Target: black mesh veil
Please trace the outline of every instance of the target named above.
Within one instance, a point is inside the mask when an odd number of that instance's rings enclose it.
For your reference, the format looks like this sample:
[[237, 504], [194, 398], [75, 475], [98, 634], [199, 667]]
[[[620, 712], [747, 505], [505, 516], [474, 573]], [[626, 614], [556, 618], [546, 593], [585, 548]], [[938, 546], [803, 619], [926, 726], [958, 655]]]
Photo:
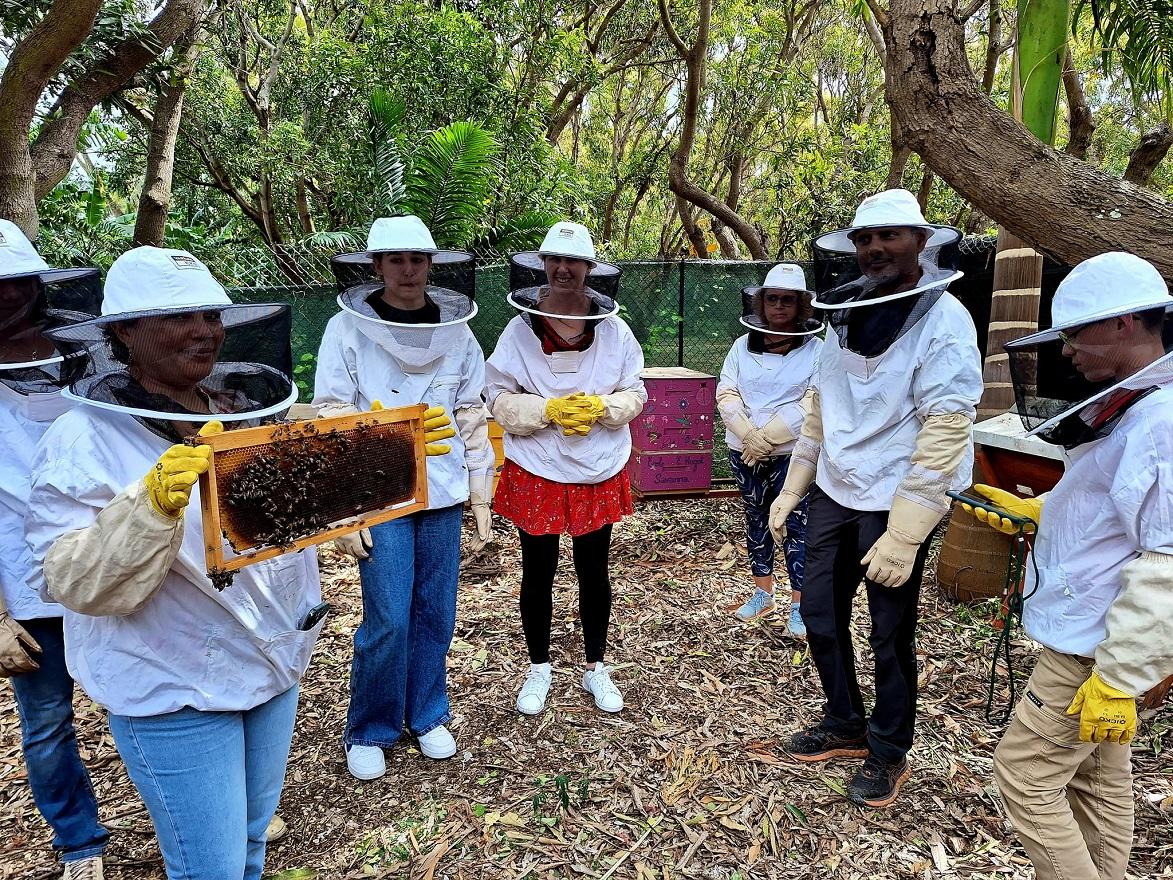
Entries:
[[53, 339], [74, 348], [79, 354], [67, 359], [69, 387], [65, 396], [100, 408], [128, 413], [162, 436], [175, 441], [192, 432], [188, 426], [215, 419], [238, 426], [258, 423], [285, 412], [298, 396], [292, 377], [291, 310], [287, 304], [219, 304], [181, 309], [163, 309], [110, 315], [50, 332]]
[[[475, 295], [475, 273], [476, 263], [472, 254], [461, 251], [440, 251], [433, 255], [428, 280], [430, 286], [451, 290], [473, 299]], [[331, 266], [339, 294], [358, 285], [382, 283], [374, 270], [371, 255], [365, 251], [338, 255], [331, 258]]]
[[0, 279], [0, 381], [22, 395], [49, 393], [59, 390], [63, 385], [62, 357], [77, 354], [76, 346], [53, 340], [48, 334], [54, 329], [92, 318], [100, 312], [102, 295], [101, 280], [97, 269], [60, 270], [14, 279]]
[[[510, 292], [508, 296], [509, 303], [524, 313], [535, 314], [552, 314], [542, 307], [542, 301], [547, 292], [547, 276], [542, 258], [535, 252], [524, 252], [511, 256], [510, 261]], [[570, 318], [589, 318], [602, 319], [618, 313], [618, 297], [622, 270], [616, 265], [597, 261], [586, 277], [586, 295], [591, 303], [590, 312], [587, 316], [572, 315], [564, 316]]]

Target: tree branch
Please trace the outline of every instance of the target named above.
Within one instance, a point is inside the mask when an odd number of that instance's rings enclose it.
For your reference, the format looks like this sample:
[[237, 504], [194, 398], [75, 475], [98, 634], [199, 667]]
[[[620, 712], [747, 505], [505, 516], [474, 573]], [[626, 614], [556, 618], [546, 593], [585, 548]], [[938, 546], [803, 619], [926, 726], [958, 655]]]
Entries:
[[133, 77], [158, 58], [181, 36], [190, 31], [194, 23], [202, 19], [208, 0], [167, 0], [147, 27], [144, 35], [126, 39], [112, 48], [108, 54], [94, 63], [65, 88], [47, 115], [47, 120], [29, 151], [36, 174], [35, 193], [38, 200], [48, 194], [67, 174], [77, 152], [81, 130], [93, 108], [127, 86]]

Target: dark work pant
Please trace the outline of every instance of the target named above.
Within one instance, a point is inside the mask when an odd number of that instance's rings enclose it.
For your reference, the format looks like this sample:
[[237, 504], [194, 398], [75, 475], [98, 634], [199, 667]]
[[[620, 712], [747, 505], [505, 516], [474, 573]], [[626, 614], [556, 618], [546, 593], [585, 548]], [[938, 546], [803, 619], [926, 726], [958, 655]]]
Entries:
[[857, 679], [850, 625], [853, 598], [863, 577], [862, 558], [886, 529], [889, 512], [861, 512], [842, 507], [814, 485], [809, 496], [805, 578], [801, 609], [808, 642], [825, 694], [823, 726], [839, 734], [855, 735], [866, 731], [871, 752], [888, 762], [899, 762], [912, 745], [917, 693], [915, 638], [922, 573], [931, 537], [921, 546], [908, 581], [896, 590], [865, 581], [871, 624], [869, 640], [874, 656], [876, 698], [871, 717], [867, 717]]
[[[522, 577], [520, 593], [521, 616], [531, 663], [548, 663], [552, 611], [552, 590], [559, 560], [559, 535], [531, 535], [519, 529], [522, 557]], [[611, 588], [608, 572], [608, 557], [612, 526], [608, 524], [595, 531], [573, 538], [573, 561], [579, 584], [579, 609], [582, 626], [586, 661], [590, 663], [602, 661], [606, 645], [611, 605]]]

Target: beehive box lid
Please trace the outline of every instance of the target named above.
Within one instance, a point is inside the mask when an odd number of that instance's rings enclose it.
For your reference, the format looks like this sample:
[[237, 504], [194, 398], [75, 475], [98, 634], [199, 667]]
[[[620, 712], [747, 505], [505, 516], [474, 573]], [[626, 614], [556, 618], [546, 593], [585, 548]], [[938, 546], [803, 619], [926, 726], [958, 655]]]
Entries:
[[650, 367], [641, 371], [641, 378], [645, 380], [653, 379], [714, 379], [714, 376], [687, 367]]

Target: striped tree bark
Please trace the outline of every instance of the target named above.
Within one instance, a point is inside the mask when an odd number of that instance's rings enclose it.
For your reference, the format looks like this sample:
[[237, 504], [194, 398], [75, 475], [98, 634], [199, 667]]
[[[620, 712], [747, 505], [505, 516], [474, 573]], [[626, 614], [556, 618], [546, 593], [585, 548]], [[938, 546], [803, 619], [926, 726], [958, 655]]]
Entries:
[[1003, 347], [1005, 343], [1037, 330], [1040, 303], [1043, 257], [1022, 240], [999, 226], [989, 327], [983, 370], [984, 392], [978, 407], [978, 420], [986, 419], [1006, 412], [1014, 407], [1014, 395], [1008, 367], [1008, 358]]

